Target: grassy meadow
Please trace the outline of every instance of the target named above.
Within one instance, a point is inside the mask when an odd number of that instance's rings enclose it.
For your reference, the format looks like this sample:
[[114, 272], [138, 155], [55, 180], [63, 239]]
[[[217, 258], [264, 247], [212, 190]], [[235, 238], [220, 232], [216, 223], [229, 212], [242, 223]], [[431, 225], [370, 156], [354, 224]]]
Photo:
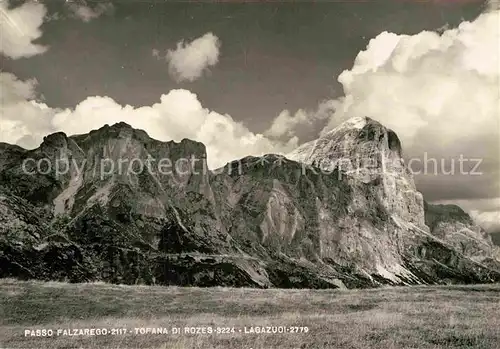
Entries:
[[[71, 284], [51, 282], [21, 281], [4, 279], [0, 281], [0, 348], [93, 348], [215, 349], [220, 348], [256, 349], [293, 348], [357, 348], [362, 349], [419, 348], [500, 348], [500, 285], [420, 287], [395, 287], [365, 290], [305, 290], [206, 288], [192, 288], [149, 286], [129, 286], [101, 284]], [[73, 329], [80, 330], [93, 328], [123, 329], [112, 335], [57, 335], [57, 330]], [[293, 327], [296, 333], [244, 333], [252, 327], [280, 326]], [[136, 328], [165, 328], [171, 332], [172, 327], [181, 329], [181, 334], [135, 334]], [[185, 327], [195, 328], [212, 327], [213, 333], [183, 333]], [[54, 330], [52, 336], [36, 336], [36, 329]], [[235, 332], [215, 333], [217, 328], [233, 328]]]

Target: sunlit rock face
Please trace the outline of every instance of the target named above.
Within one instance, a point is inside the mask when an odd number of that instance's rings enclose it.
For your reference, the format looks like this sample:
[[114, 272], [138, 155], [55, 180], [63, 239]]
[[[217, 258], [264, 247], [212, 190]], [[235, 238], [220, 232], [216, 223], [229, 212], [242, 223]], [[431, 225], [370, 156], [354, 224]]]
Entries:
[[486, 231], [476, 224], [470, 216], [458, 206], [454, 205], [434, 205], [425, 203], [425, 215], [426, 223], [429, 227], [433, 235], [451, 245], [454, 249], [476, 261], [491, 264], [493, 260], [498, 262], [498, 266], [500, 266], [500, 248], [494, 244], [491, 237]]
[[[208, 181], [209, 173], [204, 169], [206, 156], [204, 144], [185, 139], [180, 142], [160, 142], [149, 137], [144, 131], [134, 129], [123, 122], [110, 126], [106, 126], [86, 134], [71, 136], [59, 132], [45, 137], [40, 147], [29, 151], [16, 147], [4, 145], [2, 154], [10, 153], [2, 163], [3, 168], [0, 173], [0, 188], [5, 197], [3, 210], [11, 216], [17, 212], [17, 219], [22, 222], [10, 230], [12, 239], [26, 225], [32, 230], [31, 218], [26, 216], [25, 212], [41, 209], [49, 214], [41, 218], [50, 233], [27, 245], [11, 251], [13, 257], [21, 259], [30, 254], [43, 260], [45, 252], [50, 253], [52, 244], [76, 244], [97, 268], [90, 274], [79, 274], [94, 278], [123, 282], [152, 282], [152, 277], [163, 262], [153, 262], [158, 253], [192, 251], [187, 246], [195, 245], [195, 249], [222, 254], [228, 250], [227, 236], [215, 217], [214, 198]], [[11, 260], [13, 274], [47, 276], [46, 272], [39, 270], [28, 272], [29, 268], [18, 267], [18, 262]], [[182, 245], [165, 246], [165, 234], [181, 236]], [[12, 206], [17, 199], [24, 199], [24, 211]], [[33, 254], [33, 248], [39, 245], [44, 247], [37, 254]], [[44, 265], [37, 260], [29, 265]], [[133, 265], [132, 270], [127, 270], [127, 265]], [[115, 270], [112, 276], [108, 269]], [[9, 244], [19, 240], [9, 240]], [[11, 246], [21, 247], [16, 243]]]
[[[346, 227], [340, 236], [340, 246], [346, 250], [344, 254], [356, 257], [356, 263], [369, 273], [377, 273], [392, 280], [417, 278], [405, 268], [402, 256], [405, 247], [408, 243], [407, 236], [417, 231], [428, 232], [428, 228], [425, 224], [423, 200], [422, 196], [416, 189], [411, 172], [405, 167], [400, 140], [392, 130], [386, 128], [378, 122], [366, 117], [356, 117], [343, 123], [322, 137], [303, 145], [286, 156], [294, 160], [317, 167], [319, 171], [327, 173], [336, 168], [352, 190], [352, 199], [347, 206], [348, 215], [338, 220]], [[338, 224], [329, 224], [330, 229]], [[324, 232], [323, 236], [329, 236], [328, 232]]]
[[[124, 123], [106, 126], [86, 134], [70, 136], [63, 133], [49, 134], [38, 148], [30, 150], [0, 142], [0, 275], [51, 280], [90, 281], [101, 280], [120, 283], [140, 283], [169, 285], [337, 288], [373, 287], [384, 284], [465, 283], [500, 281], [495, 252], [469, 222], [431, 209], [425, 205], [403, 161], [401, 144], [395, 133], [370, 118], [353, 118], [316, 141], [304, 144], [286, 157], [271, 154], [260, 157], [245, 157], [215, 171], [207, 170], [205, 145], [186, 139], [179, 143], [158, 141]], [[33, 164], [43, 159], [42, 169]]]
[[381, 203], [385, 210], [398, 218], [412, 223], [425, 230], [423, 199], [421, 194], [416, 189], [412, 173], [404, 164], [401, 142], [395, 132], [385, 127], [378, 122], [367, 117], [355, 117], [343, 123], [319, 139], [306, 143], [286, 156], [292, 160], [313, 165], [327, 172], [336, 168], [346, 175], [350, 183], [355, 187], [359, 183], [369, 183], [377, 187], [376, 199]]
[[[417, 191], [411, 171], [405, 166], [401, 142], [395, 133], [369, 117], [355, 117], [345, 122], [316, 140], [306, 143], [287, 155], [287, 158], [316, 167], [323, 173], [330, 173], [337, 169], [347, 182], [352, 193], [352, 198], [347, 205], [348, 216], [336, 218], [335, 222], [329, 222], [321, 235], [322, 237], [340, 236], [337, 250], [333, 254], [338, 261], [338, 256], [347, 255], [370, 274], [378, 274], [390, 280], [406, 281], [418, 278], [412, 271], [410, 260], [415, 261], [413, 252], [422, 244], [439, 239], [460, 253], [478, 262], [497, 258], [498, 251], [480, 228], [474, 225], [466, 213], [460, 210], [468, 219], [453, 217], [445, 221], [443, 214], [436, 214], [431, 227], [427, 219], [432, 213], [427, 212], [422, 195]], [[337, 234], [339, 222], [344, 222], [347, 228], [341, 234]]]
[[[69, 137], [61, 132], [46, 136], [39, 148], [18, 154], [18, 161], [25, 165], [8, 167], [1, 173], [6, 181], [5, 185], [37, 205], [52, 205], [54, 215], [77, 215], [96, 204], [101, 205], [119, 215], [122, 208], [128, 210], [127, 214], [137, 214], [152, 218], [161, 218], [178, 203], [182, 207], [186, 191], [213, 203], [213, 196], [208, 181], [208, 172], [203, 170], [204, 162], [200, 161], [206, 158], [204, 145], [187, 139], [180, 142], [162, 142], [152, 139], [143, 130], [135, 130], [123, 122], [112, 126], [107, 125], [88, 134]], [[197, 159], [198, 161], [178, 161], [178, 159]], [[41, 163], [38, 169], [34, 163]], [[168, 160], [161, 164], [160, 159]]]

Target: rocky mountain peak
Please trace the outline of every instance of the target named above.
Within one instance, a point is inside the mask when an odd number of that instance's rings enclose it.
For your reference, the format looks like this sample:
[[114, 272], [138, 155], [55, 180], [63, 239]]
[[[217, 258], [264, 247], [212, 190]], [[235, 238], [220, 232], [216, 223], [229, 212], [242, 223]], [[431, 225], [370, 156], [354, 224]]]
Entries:
[[335, 130], [337, 130], [341, 128], [348, 128], [361, 129], [367, 124], [374, 121], [372, 118], [365, 116], [356, 116], [358, 117], [353, 117], [349, 119], [348, 119], [340, 124], [335, 128], [327, 133], [331, 133]]
[[398, 219], [415, 224], [421, 229], [428, 230], [425, 224], [423, 197], [416, 189], [412, 174], [405, 165], [402, 156], [402, 146], [397, 134], [377, 121], [367, 117], [354, 117], [344, 122], [332, 130], [313, 141], [304, 144], [290, 153], [286, 157], [296, 161], [315, 166], [327, 172], [337, 169], [347, 176], [348, 180], [355, 189], [362, 183], [373, 185], [372, 190], [376, 191], [375, 197], [390, 214]]
[[304, 144], [287, 155], [286, 157], [293, 160], [314, 165], [327, 170], [335, 167], [339, 167], [346, 171], [356, 170], [360, 171], [368, 167], [377, 168], [381, 168], [384, 164], [383, 159], [390, 160], [391, 163], [397, 167], [402, 167], [402, 150], [401, 143], [395, 132], [387, 128], [378, 122], [368, 117], [355, 117], [346, 121], [317, 139]]
[[54, 133], [44, 137], [41, 146], [40, 146], [42, 149], [47, 148], [63, 148], [67, 147], [67, 139], [68, 139], [67, 135], [63, 132], [57, 132], [55, 133]]
[[104, 131], [115, 130], [128, 129], [132, 129], [132, 126], [129, 124], [122, 121], [111, 125], [107, 124], [104, 125], [98, 129], [93, 131], [103, 132]]
[[[201, 161], [191, 163], [192, 155], [199, 160], [206, 157], [205, 145], [191, 140], [163, 142], [151, 138], [142, 130], [138, 130], [125, 123], [108, 125], [86, 134], [67, 136], [61, 132], [47, 136], [39, 149], [28, 150], [0, 143], [0, 264], [0, 276], [81, 281], [101, 280], [120, 283], [152, 283], [200, 286], [306, 287], [366, 287], [384, 284], [408, 284], [454, 282], [490, 282], [500, 280], [500, 266], [494, 250], [461, 210], [451, 207], [425, 205], [401, 157], [401, 143], [395, 133], [368, 117], [350, 119], [317, 140], [301, 146], [286, 159], [270, 154], [260, 157], [246, 157], [231, 171], [207, 171]], [[25, 158], [31, 158], [27, 173], [23, 168]], [[162, 160], [169, 160], [171, 166], [160, 166]], [[43, 164], [42, 171], [37, 170], [38, 160]]]
[[478, 261], [484, 261], [494, 256], [500, 257], [500, 249], [494, 245], [491, 236], [473, 221], [469, 214], [457, 205], [449, 204], [430, 204], [425, 201], [425, 220], [433, 235], [447, 242], [451, 245], [458, 251]]
[[151, 138], [145, 130], [134, 128], [130, 125], [124, 122], [120, 122], [112, 125], [107, 124], [98, 129], [88, 132], [90, 133], [71, 136], [70, 139], [77, 143], [84, 151], [102, 149], [106, 150], [113, 149], [119, 151], [115, 154], [106, 154], [109, 156], [116, 158], [122, 157], [131, 151], [137, 156], [147, 156], [147, 152], [152, 156], [159, 157], [160, 155], [173, 157], [194, 155], [198, 158], [206, 158], [206, 149], [204, 144], [190, 139], [184, 138], [179, 142], [173, 141], [161, 141]]
[[144, 130], [136, 129], [133, 128], [128, 124], [124, 122], [120, 122], [112, 125], [111, 126], [107, 124], [96, 130], [91, 131], [87, 134], [73, 136], [71, 137], [80, 143], [82, 141], [94, 143], [101, 143], [110, 139], [134, 139], [138, 140], [142, 142], [147, 142], [151, 139]]
[[119, 122], [114, 124], [110, 127], [115, 128], [127, 128], [129, 129], [133, 127], [131, 125], [124, 122]]

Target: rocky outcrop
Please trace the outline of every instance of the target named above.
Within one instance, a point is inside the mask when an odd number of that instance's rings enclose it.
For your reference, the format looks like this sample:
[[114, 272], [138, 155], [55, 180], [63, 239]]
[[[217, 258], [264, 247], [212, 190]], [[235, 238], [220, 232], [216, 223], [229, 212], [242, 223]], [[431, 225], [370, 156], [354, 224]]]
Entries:
[[[60, 243], [76, 246], [95, 268], [86, 274], [86, 278], [130, 283], [141, 282], [153, 283], [155, 279], [162, 280], [154, 262], [163, 265], [170, 260], [168, 253], [199, 251], [226, 255], [231, 248], [223, 228], [218, 225], [214, 215], [214, 197], [208, 182], [209, 172], [203, 169], [204, 163], [179, 161], [193, 157], [199, 160], [205, 157], [204, 144], [187, 140], [180, 142], [160, 142], [150, 138], [145, 132], [121, 123], [94, 131], [88, 134], [69, 137], [62, 132], [47, 136], [39, 148], [31, 151], [16, 152], [17, 158], [9, 158], [0, 173], [1, 193], [4, 197], [1, 218], [11, 222], [14, 216], [20, 224], [7, 226], [8, 233], [0, 236], [5, 246], [20, 246], [22, 235], [43, 225], [45, 233], [22, 245], [21, 249], [5, 249], [1, 257], [7, 266], [0, 269], [2, 275], [20, 276], [33, 275], [42, 278], [50, 278], [51, 272], [42, 272], [38, 269], [51, 270], [44, 253]], [[165, 243], [172, 233], [183, 238], [177, 246]], [[29, 212], [34, 210], [49, 212], [34, 222]], [[80, 280], [79, 271], [75, 276], [69, 268], [66, 279]], [[32, 272], [19, 274], [19, 264]], [[165, 163], [154, 163], [154, 159], [166, 159]], [[31, 253], [39, 245], [40, 254]], [[168, 251], [161, 244], [170, 246]]]
[[205, 145], [194, 141], [160, 142], [124, 123], [103, 127], [88, 134], [69, 136], [59, 133], [47, 136], [39, 148], [30, 151], [4, 144], [0, 146], [0, 242], [0, 276], [78, 281], [102, 280], [117, 283], [134, 283], [215, 286], [347, 288], [372, 287], [383, 284], [458, 283], [500, 281], [500, 272], [495, 270], [495, 258], [479, 240], [462, 248], [454, 242], [455, 227], [471, 226], [454, 218], [446, 225], [441, 214], [425, 205], [403, 160], [401, 144], [395, 133], [369, 118], [356, 118], [345, 123], [316, 141], [304, 145], [286, 157], [271, 154], [261, 157], [247, 157], [214, 171], [207, 171]]
[[[346, 249], [345, 254], [352, 258], [356, 256], [356, 265], [360, 265], [370, 274], [374, 273], [395, 281], [414, 279], [415, 275], [404, 267], [403, 253], [408, 242], [407, 237], [416, 234], [424, 234], [429, 231], [424, 220], [423, 196], [416, 190], [411, 173], [404, 165], [401, 144], [396, 134], [379, 123], [369, 118], [352, 118], [326, 134], [321, 138], [303, 145], [291, 153], [287, 157], [318, 168], [320, 172], [329, 173], [334, 169], [341, 174], [352, 191], [352, 200], [347, 203], [346, 208], [349, 213], [345, 218], [345, 231], [342, 232], [339, 246]], [[335, 222], [329, 222], [329, 227], [338, 226], [338, 220], [335, 216]], [[335, 250], [335, 257], [340, 254]]]
[[[357, 117], [348, 120], [319, 139], [304, 144], [291, 153], [287, 154], [288, 158], [320, 168], [322, 172], [329, 172], [336, 168], [345, 175], [354, 188], [360, 183], [371, 184], [378, 189], [374, 193], [379, 203], [385, 211], [398, 218], [416, 225], [420, 228], [427, 230], [424, 219], [423, 197], [416, 189], [411, 172], [405, 165], [403, 160], [401, 143], [394, 131], [367, 117]], [[361, 205], [361, 209], [366, 209]]]
[[497, 270], [500, 270], [500, 248], [494, 244], [491, 235], [475, 223], [469, 215], [458, 206], [454, 205], [433, 205], [425, 202], [425, 220], [433, 235], [449, 244], [453, 249], [477, 262], [485, 264]]

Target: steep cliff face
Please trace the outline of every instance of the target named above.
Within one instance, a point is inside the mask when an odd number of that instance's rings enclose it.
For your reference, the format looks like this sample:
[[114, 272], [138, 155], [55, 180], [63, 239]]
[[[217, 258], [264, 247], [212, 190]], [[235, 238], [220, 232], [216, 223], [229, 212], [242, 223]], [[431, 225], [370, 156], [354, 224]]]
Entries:
[[[9, 231], [1, 236], [3, 245], [8, 247], [0, 257], [5, 263], [1, 275], [50, 278], [51, 264], [46, 254], [57, 248], [78, 248], [82, 257], [94, 266], [85, 274], [85, 280], [98, 279], [127, 283], [144, 282], [152, 283], [156, 279], [162, 280], [163, 269], [174, 270], [185, 265], [167, 254], [182, 252], [199, 252], [225, 255], [232, 249], [227, 235], [215, 217], [214, 197], [208, 182], [209, 174], [204, 168], [205, 148], [203, 144], [188, 140], [180, 142], [160, 142], [150, 138], [144, 131], [132, 129], [129, 125], [121, 123], [94, 131], [88, 134], [68, 137], [62, 132], [47, 136], [39, 148], [29, 151], [3, 146], [9, 153], [2, 162], [3, 167], [0, 173], [0, 189], [3, 199], [0, 205], [2, 219], [10, 223], [3, 228]], [[68, 268], [64, 277], [71, 280], [80, 280], [83, 274], [79, 270]], [[45, 233], [36, 235], [29, 243], [20, 237], [27, 232], [40, 230], [43, 225]], [[42, 223], [34, 221], [31, 213], [34, 209], [46, 213], [38, 217]], [[211, 263], [206, 263], [205, 271], [210, 269]], [[185, 277], [181, 282], [191, 282]]]
[[500, 248], [494, 244], [491, 236], [473, 221], [469, 215], [459, 207], [455, 205], [433, 205], [425, 202], [425, 220], [433, 235], [444, 241], [451, 246], [457, 251], [469, 257], [475, 261], [489, 265], [500, 270]]
[[430, 210], [425, 206], [401, 157], [401, 145], [395, 133], [369, 118], [351, 119], [315, 142], [305, 144], [287, 157], [272, 155], [245, 158], [212, 172], [206, 168], [204, 144], [188, 140], [178, 143], [157, 141], [123, 123], [104, 127], [86, 134], [73, 136], [58, 133], [47, 136], [39, 148], [28, 151], [15, 146], [0, 144], [0, 242], [0, 276], [78, 281], [103, 280], [111, 282], [210, 286], [293, 287], [335, 288], [340, 287], [371, 287], [383, 284], [402, 284], [500, 281], [493, 255], [479, 242], [463, 250], [455, 243], [452, 231], [459, 224], [454, 217], [443, 236], [439, 227], [445, 226], [441, 215], [433, 214], [440, 223], [429, 224]]
[[[422, 196], [416, 189], [411, 173], [406, 167], [402, 158], [402, 146], [396, 134], [379, 123], [367, 117], [360, 117], [349, 120], [318, 139], [303, 145], [288, 155], [288, 158], [317, 167], [323, 172], [329, 172], [336, 168], [343, 175], [353, 192], [352, 199], [347, 205], [347, 210], [350, 214], [346, 218], [345, 226], [350, 228], [341, 235], [347, 240], [341, 245], [346, 246], [353, 245], [359, 255], [362, 266], [371, 273], [376, 273], [396, 281], [416, 278], [405, 266], [402, 257], [406, 245], [411, 244], [407, 238], [415, 234], [424, 236], [429, 230], [425, 224], [423, 200]], [[372, 219], [364, 218], [366, 212], [374, 213]]]
[[[47, 136], [39, 148], [22, 153], [11, 166], [5, 166], [0, 175], [3, 187], [39, 206], [50, 206], [54, 216], [65, 216], [77, 217], [85, 214], [86, 210], [96, 205], [101, 206], [115, 220], [137, 230], [146, 230], [146, 224], [170, 214], [176, 215], [176, 207], [189, 208], [187, 214], [193, 213], [200, 209], [214, 212], [214, 198], [208, 180], [208, 173], [201, 161], [183, 161], [191, 158], [200, 160], [205, 157], [205, 149], [203, 144], [184, 139], [181, 143], [169, 142], [160, 142], [149, 138], [144, 131], [132, 129], [129, 125], [121, 123], [113, 126], [106, 126], [89, 134], [70, 137], [61, 132]], [[195, 222], [200, 226], [210, 218], [210, 213], [200, 222]], [[145, 221], [133, 218], [137, 216], [144, 217]], [[159, 159], [169, 160], [158, 163]]]
[[[430, 281], [442, 278], [448, 282], [467, 269], [479, 263], [495, 270], [500, 270], [499, 266], [500, 254], [486, 233], [472, 222], [471, 218], [457, 206], [435, 206], [424, 203], [423, 197], [416, 189], [412, 174], [403, 161], [401, 143], [396, 134], [379, 123], [367, 117], [357, 117], [349, 120], [318, 139], [303, 145], [287, 155], [288, 158], [320, 168], [324, 172], [329, 172], [335, 169], [343, 172], [352, 191], [353, 200], [347, 206], [348, 212], [378, 212], [377, 217], [386, 217], [383, 221], [370, 221], [364, 235], [356, 215], [348, 214], [352, 231], [344, 236], [353, 236], [353, 240], [358, 242], [367, 236], [371, 237], [370, 249], [361, 259], [371, 265], [364, 265], [365, 270], [374, 273], [373, 267], [382, 276], [397, 282], [412, 282], [416, 279]], [[369, 194], [364, 193], [361, 183], [370, 183]], [[447, 268], [455, 269], [452, 274]]]
[[379, 202], [387, 212], [400, 219], [413, 223], [422, 229], [426, 230], [422, 195], [416, 189], [412, 174], [403, 162], [401, 143], [397, 135], [391, 130], [386, 128], [378, 122], [367, 117], [355, 117], [343, 123], [319, 139], [304, 144], [285, 157], [293, 160], [315, 166], [326, 172], [336, 168], [346, 174], [349, 181], [355, 188], [358, 183], [369, 183], [376, 187], [374, 194]]

